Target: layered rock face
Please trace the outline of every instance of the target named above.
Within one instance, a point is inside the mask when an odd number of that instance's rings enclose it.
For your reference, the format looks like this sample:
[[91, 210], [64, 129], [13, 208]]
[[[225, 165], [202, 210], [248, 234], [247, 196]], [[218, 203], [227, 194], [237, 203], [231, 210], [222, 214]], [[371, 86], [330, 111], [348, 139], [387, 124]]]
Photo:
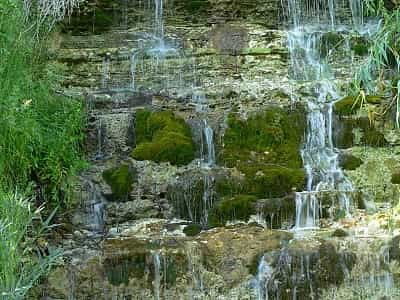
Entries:
[[[87, 1], [61, 26], [60, 33], [54, 39], [54, 64], [60, 71], [60, 91], [69, 95], [82, 97], [87, 105], [88, 118], [87, 147], [92, 166], [81, 175], [80, 183], [75, 186], [76, 206], [55, 235], [53, 241], [65, 251], [63, 257], [34, 297], [38, 299], [331, 299], [349, 299], [352, 289], [362, 290], [367, 283], [373, 281], [365, 295], [386, 295], [379, 286], [387, 284], [390, 296], [395, 286], [396, 258], [386, 256], [397, 251], [398, 245], [386, 247], [387, 229], [398, 221], [389, 216], [366, 217], [364, 200], [381, 201], [386, 205], [397, 203], [399, 190], [396, 173], [400, 165], [396, 134], [389, 118], [371, 123], [367, 116], [353, 113], [353, 102], [348, 106], [345, 99], [334, 105], [333, 142], [338, 149], [340, 164], [353, 186], [352, 196], [353, 218], [342, 220], [345, 216], [337, 201], [339, 192], [331, 191], [318, 193], [322, 231], [304, 239], [291, 229], [296, 225], [296, 193], [307, 190], [302, 152], [308, 127], [309, 99], [316, 96], [309, 82], [293, 80], [293, 62], [288, 50], [288, 5], [279, 1], [198, 0], [114, 1]], [[345, 95], [352, 73], [366, 56], [362, 46], [369, 41], [363, 33], [333, 30], [317, 35], [322, 41], [321, 55], [329, 61], [341, 94]], [[338, 18], [351, 16], [350, 8], [343, 7]], [[378, 108], [385, 103], [384, 99], [371, 104]], [[366, 239], [366, 245], [356, 242], [360, 235]], [[371, 238], [375, 233], [382, 233], [383, 238]]]

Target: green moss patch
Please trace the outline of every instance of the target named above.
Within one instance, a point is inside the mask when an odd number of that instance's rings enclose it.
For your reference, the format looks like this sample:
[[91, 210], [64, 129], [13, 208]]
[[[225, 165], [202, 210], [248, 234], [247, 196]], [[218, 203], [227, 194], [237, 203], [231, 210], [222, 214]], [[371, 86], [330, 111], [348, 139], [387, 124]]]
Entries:
[[223, 226], [227, 221], [232, 220], [239, 220], [248, 221], [250, 216], [255, 213], [255, 205], [257, 197], [250, 195], [236, 195], [235, 197], [227, 198], [223, 199], [211, 210], [209, 218], [209, 222], [211, 227], [218, 226]]
[[132, 189], [132, 185], [137, 177], [136, 170], [128, 165], [122, 165], [121, 167], [115, 168], [110, 169], [103, 172], [103, 178], [106, 182], [111, 188], [114, 200], [127, 200]]
[[136, 111], [136, 125], [135, 129], [137, 141], [137, 146], [132, 153], [132, 157], [138, 160], [151, 160], [157, 162], [169, 162], [174, 165], [183, 165], [187, 164], [194, 159], [195, 153], [195, 147], [193, 142], [190, 128], [183, 119], [176, 117], [171, 111], [156, 112], [152, 112], [145, 110]]
[[[262, 198], [269, 197], [282, 197], [291, 192], [293, 188], [300, 190], [304, 184], [304, 171], [302, 167], [302, 161], [299, 150], [301, 146], [305, 128], [305, 111], [301, 109], [291, 111], [281, 108], [273, 107], [246, 120], [239, 119], [236, 115], [230, 115], [228, 119], [228, 128], [225, 133], [223, 142], [224, 146], [219, 155], [220, 163], [228, 167], [236, 168], [245, 175], [242, 192]], [[220, 188], [229, 192], [230, 186], [226, 184]]]
[[382, 133], [375, 127], [367, 117], [357, 117], [356, 116], [352, 117], [340, 118], [338, 126], [340, 128], [335, 134], [335, 146], [339, 148], [349, 148], [355, 145], [369, 146], [374, 147], [381, 147], [386, 146], [389, 144]]
[[191, 225], [187, 225], [183, 230], [186, 236], [195, 236], [199, 234], [201, 232], [202, 228], [199, 224], [189, 224]]
[[353, 155], [344, 155], [340, 160], [340, 165], [342, 169], [347, 170], [354, 170], [358, 168], [363, 162], [361, 159]]
[[400, 171], [397, 171], [392, 174], [391, 183], [394, 184], [400, 184]]
[[210, 4], [208, 0], [187, 0], [183, 2], [184, 9], [188, 12], [197, 14], [206, 12], [207, 10], [210, 6]]
[[[334, 109], [335, 113], [339, 115], [346, 116], [353, 115], [359, 110], [361, 102], [360, 103], [361, 99], [357, 99], [357, 97], [355, 96], [347, 96], [334, 103]], [[382, 97], [375, 95], [367, 95], [365, 98], [365, 102], [371, 104], [380, 104], [382, 101]]]

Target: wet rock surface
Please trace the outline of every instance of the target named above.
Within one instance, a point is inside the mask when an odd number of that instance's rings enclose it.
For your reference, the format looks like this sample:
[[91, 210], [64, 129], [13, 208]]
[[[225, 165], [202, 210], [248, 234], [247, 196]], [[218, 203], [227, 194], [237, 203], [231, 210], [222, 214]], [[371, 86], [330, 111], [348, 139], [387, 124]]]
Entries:
[[[370, 120], [363, 110], [337, 110], [333, 122], [333, 142], [338, 149], [339, 163], [354, 187], [353, 198], [354, 214], [349, 219], [339, 207], [340, 193], [322, 191], [316, 196], [320, 209], [321, 227], [334, 229], [303, 236], [294, 230], [296, 214], [296, 193], [307, 189], [301, 154], [306, 137], [308, 98], [317, 96], [308, 82], [293, 82], [287, 43], [288, 32], [281, 1], [271, 0], [265, 1], [177, 0], [164, 5], [164, 44], [158, 44], [161, 34], [156, 29], [155, 3], [139, 1], [89, 1], [64, 24], [53, 49], [55, 66], [63, 70], [59, 89], [65, 94], [84, 97], [88, 112], [88, 130], [87, 147], [92, 166], [83, 173], [75, 189], [75, 207], [62, 223], [65, 230], [56, 231], [51, 243], [65, 252], [34, 298], [42, 299], [266, 299], [351, 299], [361, 299], [351, 294], [352, 286], [370, 285], [371, 291], [381, 285], [396, 286], [398, 238], [388, 241], [388, 232], [399, 227], [400, 221], [385, 207], [373, 203], [397, 203], [400, 193], [397, 177], [399, 168], [398, 133], [392, 129], [390, 120]], [[320, 37], [324, 42], [323, 57], [333, 60], [331, 66], [339, 89], [345, 90], [353, 68], [366, 56], [359, 45], [367, 42], [356, 32], [326, 32]], [[156, 158], [165, 148], [165, 118], [154, 123], [140, 121], [143, 109], [156, 115], [168, 113], [185, 123], [185, 134], [192, 137], [193, 147], [183, 161], [178, 159], [176, 138], [168, 139], [170, 152], [167, 159]], [[143, 140], [161, 142], [160, 146], [132, 155]], [[379, 109], [386, 100], [369, 104]], [[369, 290], [360, 298], [369, 300]], [[377, 214], [370, 216], [365, 213], [366, 209]], [[330, 51], [342, 46], [344, 51]]]

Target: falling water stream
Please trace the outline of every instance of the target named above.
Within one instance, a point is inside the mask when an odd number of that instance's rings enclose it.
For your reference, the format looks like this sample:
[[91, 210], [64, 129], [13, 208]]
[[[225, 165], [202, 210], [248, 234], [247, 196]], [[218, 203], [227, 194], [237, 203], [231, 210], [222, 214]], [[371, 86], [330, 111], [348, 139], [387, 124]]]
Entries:
[[320, 193], [331, 193], [332, 203], [339, 206], [346, 216], [351, 215], [351, 199], [349, 195], [353, 189], [351, 184], [340, 168], [338, 162], [338, 151], [334, 148], [332, 140], [332, 110], [333, 102], [339, 98], [335, 81], [334, 73], [321, 52], [325, 35], [334, 31], [339, 27], [347, 26], [352, 31], [362, 26], [362, 12], [360, 0], [349, 0], [348, 9], [351, 16], [344, 20], [337, 18], [337, 10], [342, 7], [345, 1], [338, 1], [288, 0], [288, 12], [291, 19], [291, 28], [288, 33], [288, 45], [291, 62], [291, 76], [297, 83], [302, 83], [308, 86], [311, 92], [306, 99], [308, 112], [307, 121], [308, 125], [305, 143], [301, 152], [307, 177], [307, 191], [296, 193], [296, 218], [295, 229], [315, 228], [319, 226], [320, 210]]

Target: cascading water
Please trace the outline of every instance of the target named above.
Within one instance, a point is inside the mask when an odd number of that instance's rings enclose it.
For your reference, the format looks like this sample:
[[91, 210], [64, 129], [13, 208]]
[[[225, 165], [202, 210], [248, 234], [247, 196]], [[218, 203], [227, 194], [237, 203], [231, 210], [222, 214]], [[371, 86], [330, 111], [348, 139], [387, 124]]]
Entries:
[[213, 130], [209, 124], [208, 123], [206, 119], [203, 119], [203, 134], [205, 141], [205, 147], [203, 147], [203, 151], [206, 148], [206, 153], [201, 155], [203, 155], [203, 160], [207, 166], [213, 166], [215, 163], [215, 153], [214, 140], [213, 136], [214, 134]]
[[110, 77], [110, 56], [107, 54], [103, 61], [102, 70], [102, 76], [101, 87], [104, 89], [108, 88], [109, 82], [111, 78]]
[[130, 58], [130, 64], [131, 82], [131, 88], [134, 92], [135, 88], [135, 84], [136, 68], [137, 62], [136, 57], [136, 53], [133, 52]]
[[323, 41], [324, 35], [334, 30], [338, 26], [349, 26], [353, 28], [359, 27], [363, 23], [361, 4], [360, 0], [349, 0], [347, 11], [351, 14], [351, 20], [347, 22], [337, 18], [337, 9], [342, 9], [345, 2], [329, 0], [325, 1], [301, 0], [288, 0], [288, 13], [292, 20], [292, 27], [288, 34], [288, 45], [290, 54], [292, 78], [298, 82], [300, 81], [310, 88], [310, 96], [306, 99], [309, 113], [307, 118], [308, 126], [306, 141], [301, 152], [307, 176], [307, 191], [296, 194], [296, 229], [313, 228], [319, 225], [320, 206], [319, 197], [320, 192], [332, 192], [339, 200], [339, 207], [345, 211], [346, 215], [350, 215], [350, 200], [349, 195], [352, 190], [351, 185], [338, 165], [338, 153], [332, 144], [332, 103], [339, 98], [334, 82], [335, 78], [326, 58], [322, 55]]
[[156, 300], [160, 300], [160, 296], [161, 278], [161, 268], [160, 253], [158, 252], [154, 252], [152, 256], [153, 256], [154, 274], [153, 289], [154, 287], [154, 299]]
[[254, 288], [257, 299], [258, 300], [268, 300], [268, 286], [270, 283], [272, 279], [273, 273], [274, 271], [269, 262], [267, 262], [267, 255], [263, 255], [260, 260], [260, 261], [258, 265], [257, 274], [254, 281]]

